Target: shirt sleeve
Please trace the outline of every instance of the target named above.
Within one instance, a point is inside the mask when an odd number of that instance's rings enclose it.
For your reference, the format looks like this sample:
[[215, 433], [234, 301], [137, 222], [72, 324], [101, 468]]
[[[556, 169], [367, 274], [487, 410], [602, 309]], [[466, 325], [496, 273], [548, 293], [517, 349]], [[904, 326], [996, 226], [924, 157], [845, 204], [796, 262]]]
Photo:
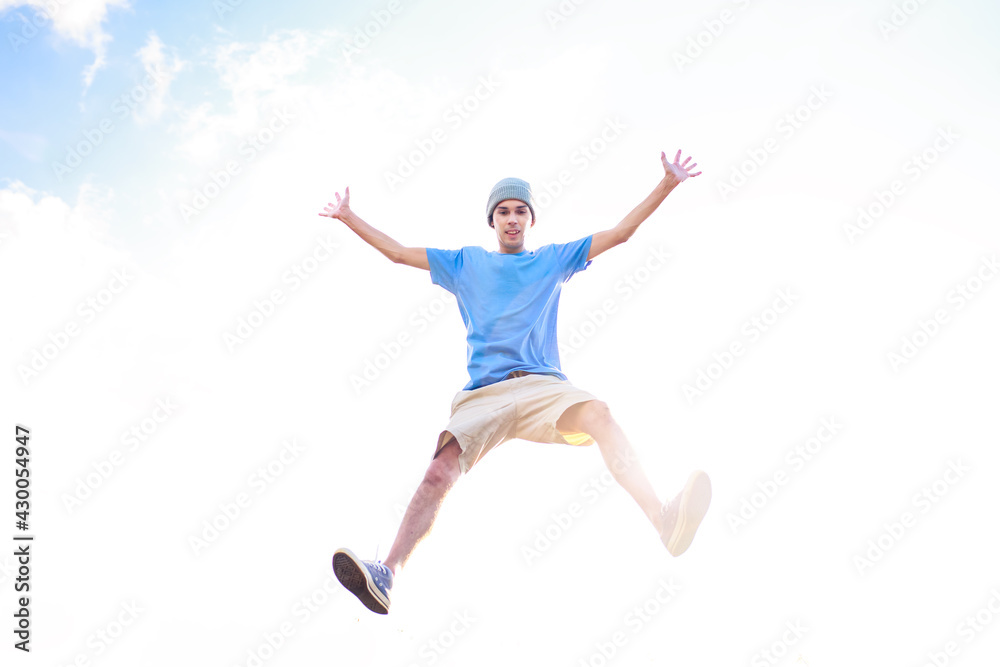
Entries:
[[589, 267], [592, 261], [587, 259], [591, 247], [592, 239], [592, 234], [576, 241], [564, 244], [559, 244], [554, 246], [559, 265], [563, 271], [564, 280], [568, 280], [572, 275]]
[[451, 293], [455, 293], [459, 275], [463, 265], [463, 249], [448, 250], [433, 248], [425, 248], [430, 268], [430, 276], [433, 284], [440, 285]]

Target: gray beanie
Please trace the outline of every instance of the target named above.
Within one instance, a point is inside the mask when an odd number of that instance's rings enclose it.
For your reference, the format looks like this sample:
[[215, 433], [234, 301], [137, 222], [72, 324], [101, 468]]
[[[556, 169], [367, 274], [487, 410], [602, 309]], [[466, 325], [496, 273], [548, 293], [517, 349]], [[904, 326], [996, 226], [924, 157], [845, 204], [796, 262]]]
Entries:
[[529, 208], [534, 220], [535, 214], [535, 203], [532, 196], [530, 184], [522, 179], [511, 177], [500, 180], [494, 187], [490, 194], [487, 207], [487, 221], [492, 227], [492, 214], [499, 203], [508, 199], [515, 199], [525, 202]]

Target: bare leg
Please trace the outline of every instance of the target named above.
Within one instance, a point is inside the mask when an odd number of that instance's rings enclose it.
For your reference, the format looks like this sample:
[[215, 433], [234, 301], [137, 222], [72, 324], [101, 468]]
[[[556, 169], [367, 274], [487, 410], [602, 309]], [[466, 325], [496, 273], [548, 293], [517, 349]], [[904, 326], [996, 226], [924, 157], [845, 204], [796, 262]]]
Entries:
[[648, 518], [658, 530], [661, 523], [661, 509], [663, 505], [640, 464], [636, 453], [621, 428], [613, 418], [606, 404], [601, 401], [586, 401], [572, 406], [565, 411], [557, 422], [557, 429], [564, 433], [581, 432], [590, 434], [597, 443], [607, 467], [616, 481], [629, 493], [642, 509]]
[[461, 452], [458, 442], [453, 439], [439, 451], [436, 457], [431, 462], [420, 485], [412, 497], [405, 513], [393, 544], [383, 564], [396, 575], [398, 571], [407, 561], [417, 545], [429, 534], [445, 496], [457, 480], [461, 473], [458, 459]]

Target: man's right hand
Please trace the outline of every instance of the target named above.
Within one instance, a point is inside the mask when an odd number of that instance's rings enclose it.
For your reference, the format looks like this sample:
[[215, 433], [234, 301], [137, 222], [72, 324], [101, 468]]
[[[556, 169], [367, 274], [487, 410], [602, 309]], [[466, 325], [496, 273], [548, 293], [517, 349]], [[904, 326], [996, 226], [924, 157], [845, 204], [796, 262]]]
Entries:
[[319, 213], [318, 215], [335, 219], [339, 219], [343, 221], [350, 215], [351, 211], [349, 205], [349, 185], [345, 190], [345, 194], [342, 200], [339, 193], [335, 193], [337, 204], [330, 203], [325, 207], [324, 212]]
[[427, 270], [430, 268], [425, 248], [417, 248], [405, 247], [384, 233], [370, 226], [351, 210], [349, 204], [349, 187], [348, 186], [342, 199], [339, 193], [335, 193], [337, 204], [329, 203], [322, 212], [317, 215], [340, 220], [365, 241], [393, 262]]

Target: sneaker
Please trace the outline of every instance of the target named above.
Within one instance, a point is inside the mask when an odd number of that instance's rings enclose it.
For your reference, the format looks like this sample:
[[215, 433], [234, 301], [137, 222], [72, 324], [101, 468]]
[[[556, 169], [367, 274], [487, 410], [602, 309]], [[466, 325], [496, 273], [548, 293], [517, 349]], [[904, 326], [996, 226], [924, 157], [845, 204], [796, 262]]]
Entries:
[[673, 556], [679, 556], [688, 549], [701, 522], [707, 511], [711, 498], [711, 485], [707, 474], [702, 471], [694, 471], [681, 492], [661, 509], [660, 533], [662, 542]]
[[360, 560], [349, 549], [338, 549], [333, 556], [333, 569], [337, 578], [344, 587], [356, 596], [367, 608], [376, 613], [387, 615], [390, 603], [390, 591], [393, 584], [393, 573], [379, 561]]

